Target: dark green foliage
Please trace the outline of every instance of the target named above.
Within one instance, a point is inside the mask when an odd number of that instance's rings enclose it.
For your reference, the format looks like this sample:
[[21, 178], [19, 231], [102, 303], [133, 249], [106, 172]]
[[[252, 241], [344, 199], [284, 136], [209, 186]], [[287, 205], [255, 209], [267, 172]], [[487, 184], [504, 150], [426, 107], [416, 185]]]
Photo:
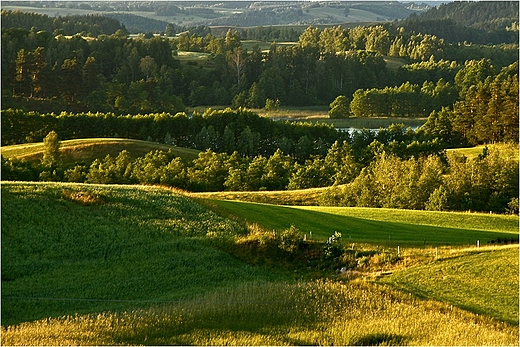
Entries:
[[[37, 23], [29, 28], [8, 20], [2, 22], [2, 72], [3, 106], [15, 108], [19, 105], [35, 110], [57, 109], [72, 111], [98, 111], [120, 113], [175, 112], [184, 110], [186, 105], [196, 106], [222, 104], [235, 106], [263, 107], [266, 99], [278, 100], [285, 105], [301, 106], [330, 104], [337, 95], [345, 95], [349, 100], [357, 89], [391, 88], [406, 79], [419, 86], [427, 80], [436, 84], [441, 78], [452, 84], [454, 69], [446, 67], [441, 60], [462, 63], [469, 58], [473, 59], [490, 58], [500, 67], [517, 60], [516, 46], [478, 47], [468, 45], [449, 45], [439, 36], [421, 33], [411, 33], [401, 30], [394, 34], [382, 26], [360, 27], [345, 29], [338, 27], [323, 29], [309, 27], [299, 36], [297, 45], [279, 45], [273, 43], [269, 52], [263, 53], [257, 48], [249, 52], [242, 47], [238, 30], [229, 30], [220, 37], [213, 36], [205, 27], [195, 28], [171, 40], [163, 37], [144, 36], [137, 39], [129, 39], [122, 30], [93, 35], [89, 38], [79, 29], [68, 36], [51, 34], [51, 29], [41, 29]], [[386, 67], [383, 54], [418, 61], [429, 61], [433, 66], [425, 78], [424, 71], [395, 72]], [[175, 56], [177, 50], [206, 53], [205, 60], [182, 63]], [[30, 23], [31, 15], [3, 11], [4, 18], [19, 17]], [[54, 25], [79, 22], [80, 17], [67, 17]], [[442, 106], [451, 105], [452, 99], [441, 95]], [[425, 106], [426, 113], [440, 106]], [[85, 83], [72, 83], [85, 78]]]
[[[309, 155], [320, 153], [320, 146], [331, 144], [343, 136], [332, 127], [323, 124], [275, 122], [244, 109], [234, 111], [230, 109], [218, 111], [209, 109], [201, 116], [188, 117], [185, 113], [161, 113], [138, 115], [117, 115], [113, 113], [83, 113], [39, 114], [35, 112], [25, 112], [18, 110], [9, 109], [2, 111], [2, 144], [10, 144], [39, 141], [54, 128], [62, 139], [108, 137], [112, 136], [144, 140], [151, 139], [162, 142], [166, 138], [172, 143], [179, 146], [204, 150], [210, 148], [214, 151], [232, 153], [235, 149], [244, 156], [271, 155], [276, 151], [282, 138], [290, 142], [291, 146], [286, 149], [286, 153], [306, 159]], [[295, 147], [303, 136], [306, 140]]]
[[5, 28], [22, 28], [26, 30], [32, 30], [33, 28], [39, 31], [42, 30], [52, 33], [67, 35], [74, 35], [78, 33], [82, 33], [97, 36], [103, 34], [109, 35], [121, 30], [125, 30], [118, 20], [110, 18], [106, 16], [94, 15], [79, 15], [63, 17], [51, 17], [34, 13], [28, 13], [16, 11], [8, 11], [2, 10], [2, 30]]
[[441, 4], [419, 15], [413, 15], [399, 25], [404, 27], [408, 31], [422, 32], [436, 35], [445, 39], [449, 42], [461, 42], [465, 41], [469, 42], [486, 44], [507, 42], [518, 43], [518, 33], [513, 30], [513, 23], [518, 23], [519, 10], [517, 1], [489, 1], [487, 2], [453, 2]]
[[342, 249], [341, 242], [342, 234], [338, 232], [336, 232], [331, 236], [329, 237], [325, 244], [323, 252], [325, 258], [329, 258], [330, 259], [339, 257], [343, 252], [343, 247]]
[[329, 117], [332, 118], [348, 118], [350, 114], [350, 106], [349, 101], [345, 96], [341, 95], [340, 94], [329, 106], [330, 108], [329, 113]]

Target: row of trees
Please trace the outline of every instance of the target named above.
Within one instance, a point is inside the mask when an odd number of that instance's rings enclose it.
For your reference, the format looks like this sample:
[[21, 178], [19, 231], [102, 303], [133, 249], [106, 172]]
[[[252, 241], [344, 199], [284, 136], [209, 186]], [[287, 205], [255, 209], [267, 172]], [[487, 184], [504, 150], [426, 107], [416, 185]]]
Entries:
[[155, 113], [140, 115], [117, 115], [113, 113], [73, 113], [63, 112], [59, 114], [31, 112], [10, 109], [2, 111], [2, 145], [30, 142], [38, 142], [53, 130], [59, 133], [62, 139], [106, 137], [119, 137], [152, 141], [185, 147], [204, 150], [210, 148], [215, 151], [231, 153], [236, 150], [243, 155], [271, 155], [279, 148], [296, 156], [300, 153], [308, 153], [304, 156], [322, 153], [336, 140], [346, 139], [348, 134], [339, 132], [329, 125], [324, 124], [277, 122], [258, 115], [245, 109], [232, 110], [228, 108], [224, 110], [208, 110], [203, 114], [195, 113], [189, 116], [185, 113]]
[[518, 162], [511, 147], [501, 151], [484, 149], [483, 153], [474, 159], [451, 153], [447, 155], [431, 154], [422, 150], [413, 155], [397, 155], [399, 146], [404, 151], [420, 144], [400, 145], [394, 141], [385, 146], [377, 141], [366, 147], [373, 159], [364, 168], [349, 144], [336, 142], [328, 149], [326, 155], [310, 158], [302, 165], [278, 149], [272, 156], [243, 157], [236, 151], [231, 154], [216, 153], [208, 149], [191, 162], [185, 161], [171, 152], [154, 151], [135, 159], [125, 149], [115, 158], [110, 155], [89, 164], [78, 164], [70, 168], [60, 167], [59, 144], [56, 132], [51, 132], [44, 140], [44, 154], [40, 165], [33, 165], [27, 162], [2, 158], [2, 179], [82, 182], [108, 184], [164, 184], [194, 191], [220, 191], [224, 190], [241, 191], [297, 189], [316, 187], [331, 187], [324, 192], [321, 198], [321, 204], [328, 205], [440, 210], [468, 210], [506, 212], [517, 212], [518, 202]]
[[438, 111], [444, 106], [451, 106], [458, 98], [458, 89], [454, 86], [441, 79], [436, 83], [425, 81], [421, 87], [407, 82], [397, 87], [386, 87], [383, 89], [377, 89], [357, 90], [354, 94], [350, 107], [352, 115], [358, 117], [377, 116], [418, 117], [426, 117], [433, 111]]
[[[235, 110], [208, 110], [203, 114], [196, 114], [190, 117], [183, 113], [172, 115], [166, 113], [141, 115], [117, 115], [109, 113], [80, 113], [42, 114], [9, 109], [2, 112], [2, 140], [4, 145], [38, 141], [51, 131], [58, 131], [63, 139], [107, 137], [119, 137], [146, 140], [202, 150], [211, 149], [216, 152], [224, 152], [230, 155], [237, 150], [241, 156], [271, 155], [280, 149], [302, 164], [312, 156], [324, 155], [335, 141], [347, 141], [352, 148], [358, 161], [366, 164], [371, 160], [370, 151], [366, 147], [376, 140], [380, 143], [391, 146], [388, 150], [401, 156], [417, 155], [422, 151], [438, 153], [444, 145], [437, 141], [430, 141], [428, 137], [423, 136], [402, 125], [395, 125], [376, 131], [365, 130], [352, 133], [336, 131], [331, 125], [306, 123], [277, 122], [243, 109]], [[408, 148], [404, 148], [412, 144], [419, 144]]]
[[63, 17], [59, 16], [55, 17], [51, 17], [35, 13], [23, 13], [19, 11], [9, 11], [1, 10], [2, 28], [23, 28], [29, 31], [32, 27], [57, 35], [73, 35], [80, 33], [94, 37], [103, 34], [112, 34], [119, 30], [126, 31], [125, 27], [117, 20], [106, 16], [94, 15], [74, 15]]
[[36, 165], [23, 161], [2, 158], [2, 171], [3, 179], [20, 180], [47, 180], [111, 184], [115, 183], [130, 184], [140, 183], [145, 184], [165, 184], [195, 191], [244, 190], [279, 190], [288, 188], [295, 189], [307, 187], [347, 183], [355, 177], [360, 167], [350, 146], [346, 142], [333, 144], [325, 156], [316, 157], [314, 166], [322, 172], [320, 177], [312, 177], [308, 168], [299, 164], [290, 156], [284, 154], [279, 148], [272, 156], [242, 156], [236, 151], [231, 154], [213, 152], [209, 149], [201, 153], [190, 163], [174, 155], [172, 151], [153, 151], [134, 160], [128, 151], [124, 150], [115, 158], [110, 155], [101, 160], [97, 159], [90, 164], [78, 164], [70, 168], [62, 167], [59, 155], [60, 146], [56, 132], [52, 131], [44, 138], [44, 153], [40, 164]]
[[502, 69], [499, 73], [495, 75], [489, 61], [483, 59], [479, 61], [467, 61], [465, 68], [456, 75], [457, 82], [460, 86], [460, 100], [455, 103], [452, 108], [444, 108], [431, 114], [422, 129], [425, 135], [438, 138], [450, 145], [468, 144], [472, 145], [485, 143], [508, 142], [518, 143], [519, 135], [519, 101], [518, 62]]
[[464, 210], [518, 213], [518, 196], [519, 182], [518, 161], [515, 155], [516, 149], [512, 147], [501, 151], [494, 149], [489, 151], [486, 146], [482, 154], [472, 159], [453, 153], [448, 154], [445, 161], [437, 156], [403, 159], [382, 151], [370, 165], [364, 168], [352, 182], [343, 186], [329, 188], [322, 196], [322, 203], [328, 205], [397, 208], [404, 209], [451, 210]]

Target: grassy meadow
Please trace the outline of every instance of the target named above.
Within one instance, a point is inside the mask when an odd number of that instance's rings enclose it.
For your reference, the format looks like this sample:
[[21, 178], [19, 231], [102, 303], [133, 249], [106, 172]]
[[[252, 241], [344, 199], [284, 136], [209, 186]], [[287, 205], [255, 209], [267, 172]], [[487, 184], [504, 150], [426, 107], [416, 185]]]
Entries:
[[504, 155], [511, 155], [518, 160], [519, 156], [519, 148], [513, 144], [499, 143], [494, 144], [482, 145], [473, 147], [448, 149], [447, 152], [450, 153], [454, 153], [466, 156], [467, 158], [472, 159], [482, 154], [485, 147], [498, 149]]
[[184, 197], [159, 188], [38, 183], [14, 183], [2, 182], [2, 324], [7, 325], [54, 316], [132, 309], [165, 301], [169, 302], [196, 295], [224, 286], [234, 286], [241, 282], [269, 280], [272, 276], [266, 269], [253, 268], [212, 247], [207, 247], [204, 236], [209, 232], [219, 235], [234, 235], [242, 229], [236, 223], [226, 220]]
[[[309, 207], [296, 208], [238, 202], [194, 199], [162, 187], [15, 182], [2, 182], [2, 345], [315, 345], [518, 345], [518, 246], [495, 246], [460, 248], [466, 239], [518, 235], [518, 217], [465, 214], [427, 217], [405, 211], [354, 209], [349, 212], [322, 211]], [[393, 241], [408, 240], [408, 247], [402, 249], [402, 258], [389, 274], [351, 279], [340, 273], [315, 277], [303, 264], [294, 273], [276, 265], [259, 265], [226, 252], [231, 247], [238, 247], [248, 232], [241, 217], [225, 218], [241, 211], [267, 228], [269, 220], [278, 222], [277, 228], [302, 223], [301, 231], [314, 230], [316, 237], [322, 239], [339, 229], [348, 237], [343, 227], [365, 235], [374, 245], [387, 243], [389, 230]], [[415, 234], [427, 233], [434, 243], [445, 244], [444, 235], [452, 234], [448, 246], [439, 247], [447, 255], [437, 260], [428, 259], [406, 264], [411, 255], [430, 251]], [[482, 230], [463, 226], [482, 224]], [[443, 275], [444, 286], [438, 284]]]

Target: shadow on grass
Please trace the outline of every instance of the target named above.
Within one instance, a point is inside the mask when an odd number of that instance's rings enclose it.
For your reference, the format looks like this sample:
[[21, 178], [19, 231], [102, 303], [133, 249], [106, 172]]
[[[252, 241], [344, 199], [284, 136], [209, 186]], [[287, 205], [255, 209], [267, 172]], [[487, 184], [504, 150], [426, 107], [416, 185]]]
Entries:
[[377, 221], [347, 216], [343, 216], [322, 212], [306, 210], [282, 206], [234, 201], [211, 200], [212, 207], [216, 212], [225, 216], [233, 216], [242, 221], [250, 223], [256, 223], [267, 229], [283, 230], [293, 225], [313, 239], [325, 240], [336, 231], [342, 233], [343, 242], [358, 242], [380, 244], [392, 246], [403, 245], [423, 246], [428, 245], [463, 244], [472, 244], [479, 240], [482, 245], [498, 237], [511, 237], [507, 233], [440, 227], [393, 222]]
[[402, 335], [395, 334], [379, 333], [373, 334], [368, 334], [357, 339], [353, 341], [352, 345], [357, 346], [399, 346], [406, 345], [406, 337]]

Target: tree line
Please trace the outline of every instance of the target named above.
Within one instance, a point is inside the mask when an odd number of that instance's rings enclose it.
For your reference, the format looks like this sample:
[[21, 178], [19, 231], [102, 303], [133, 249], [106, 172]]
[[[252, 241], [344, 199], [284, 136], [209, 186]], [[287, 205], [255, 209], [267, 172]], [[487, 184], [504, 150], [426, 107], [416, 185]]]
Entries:
[[481, 154], [473, 159], [444, 151], [428, 152], [418, 143], [406, 144], [393, 140], [386, 145], [376, 140], [366, 147], [364, 155], [370, 152], [371, 161], [363, 164], [347, 141], [333, 143], [324, 155], [313, 156], [301, 164], [278, 148], [271, 156], [244, 156], [235, 151], [231, 154], [215, 152], [209, 149], [200, 153], [197, 158], [189, 162], [174, 155], [172, 151], [151, 151], [144, 156], [134, 159], [126, 149], [115, 158], [109, 155], [102, 159], [95, 159], [91, 164], [79, 163], [69, 168], [60, 166], [59, 145], [56, 132], [51, 131], [44, 140], [44, 153], [40, 164], [35, 164], [15, 159], [2, 158], [2, 179], [81, 182], [105, 184], [162, 184], [192, 191], [249, 191], [299, 189], [317, 187], [331, 187], [324, 191], [320, 199], [321, 205], [377, 207], [437, 210], [467, 210], [518, 213], [518, 162], [513, 153], [513, 146], [503, 150], [485, 148]]
[[[151, 141], [201, 150], [211, 149], [216, 152], [231, 154], [236, 151], [243, 156], [271, 156], [278, 148], [302, 164], [312, 156], [323, 155], [335, 141], [347, 141], [360, 162], [367, 163], [372, 159], [365, 148], [375, 140], [382, 144], [392, 146], [391, 151], [399, 155], [416, 155], [423, 151], [435, 152], [443, 149], [444, 144], [402, 125], [394, 125], [378, 131], [365, 130], [352, 133], [337, 131], [332, 125], [298, 122], [281, 122], [262, 117], [246, 109], [228, 110], [208, 110], [203, 114], [196, 113], [191, 116], [181, 113], [174, 114], [162, 113], [139, 115], [116, 115], [112, 113], [71, 113], [63, 112], [58, 115], [51, 113], [41, 114], [37, 112], [9, 109], [2, 112], [2, 145], [30, 142], [38, 142], [53, 130], [59, 133], [62, 139], [109, 137], [120, 137]], [[420, 146], [414, 145], [407, 150], [409, 144], [420, 144]]]
[[383, 208], [422, 209], [440, 211], [490, 211], [502, 213], [518, 213], [518, 195], [519, 183], [518, 161], [515, 157], [516, 148], [512, 146], [503, 150], [485, 148], [480, 155], [472, 159], [456, 153], [449, 153], [445, 157], [433, 156], [424, 156], [417, 158], [402, 159], [383, 150], [378, 152], [374, 161], [364, 168], [355, 179], [348, 184], [329, 188], [321, 196], [322, 204], [337, 206], [354, 206]]
[[434, 7], [423, 13], [419, 14], [413, 14], [405, 20], [399, 23], [399, 25], [405, 27], [408, 31], [412, 31], [433, 34], [437, 36], [442, 37], [449, 42], [471, 42], [477, 44], [488, 43], [513, 43], [518, 42], [518, 23], [519, 11], [518, 4], [513, 1], [492, 1], [488, 2], [453, 2], [447, 3]]

